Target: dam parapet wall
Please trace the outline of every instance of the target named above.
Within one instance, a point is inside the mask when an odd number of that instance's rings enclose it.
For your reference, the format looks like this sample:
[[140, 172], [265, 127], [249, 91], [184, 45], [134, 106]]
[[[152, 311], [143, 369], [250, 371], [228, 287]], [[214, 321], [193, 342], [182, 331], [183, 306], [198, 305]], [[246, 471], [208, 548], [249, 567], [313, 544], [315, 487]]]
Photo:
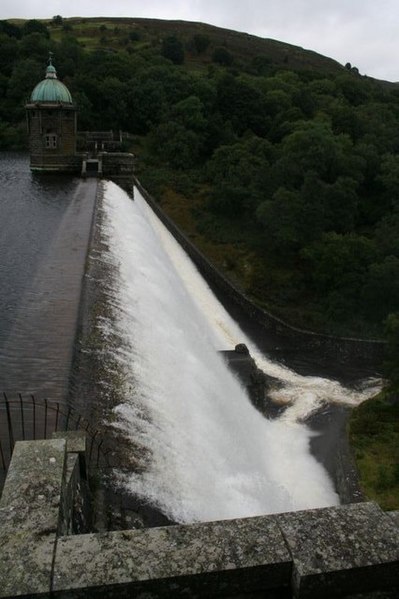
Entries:
[[82, 505], [81, 484], [85, 477], [85, 433], [60, 433], [52, 440], [17, 442], [0, 503], [0, 597], [9, 599], [17, 597], [63, 598], [128, 598], [212, 597], [291, 598], [395, 598], [399, 589], [399, 513], [384, 513], [375, 503], [360, 503], [343, 506], [248, 518], [146, 529], [133, 529], [100, 533], [75, 534], [73, 522]]
[[257, 305], [220, 272], [209, 260], [164, 212], [160, 206], [135, 177], [135, 184], [146, 201], [162, 222], [191, 258], [208, 283], [212, 284], [237, 305], [255, 322], [267, 333], [278, 339], [279, 350], [284, 351], [285, 347], [290, 350], [318, 355], [322, 354], [326, 360], [333, 360], [343, 364], [351, 363], [355, 369], [357, 367], [375, 373], [380, 372], [385, 353], [386, 343], [381, 340], [349, 338], [334, 336], [301, 329], [291, 325]]

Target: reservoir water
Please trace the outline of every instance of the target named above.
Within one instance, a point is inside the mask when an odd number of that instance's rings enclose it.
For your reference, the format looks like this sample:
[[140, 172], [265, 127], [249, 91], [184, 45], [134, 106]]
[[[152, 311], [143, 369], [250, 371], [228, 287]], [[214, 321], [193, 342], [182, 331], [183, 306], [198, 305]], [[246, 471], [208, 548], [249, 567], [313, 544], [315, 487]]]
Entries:
[[0, 320], [0, 390], [13, 398], [19, 393], [66, 402], [69, 391], [69, 382], [78, 316], [82, 279], [90, 234], [97, 181], [83, 182], [79, 179], [66, 176], [41, 176], [31, 174], [27, 156], [0, 154]]

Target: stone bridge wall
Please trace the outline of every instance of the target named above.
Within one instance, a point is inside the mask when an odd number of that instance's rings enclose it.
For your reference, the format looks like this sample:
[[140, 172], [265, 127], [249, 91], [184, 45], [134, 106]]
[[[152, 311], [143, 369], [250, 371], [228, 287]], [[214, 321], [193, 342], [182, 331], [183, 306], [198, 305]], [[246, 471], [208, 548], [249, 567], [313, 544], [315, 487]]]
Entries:
[[17, 597], [49, 599], [113, 598], [167, 599], [180, 597], [273, 599], [306, 598], [394, 599], [399, 593], [399, 513], [384, 514], [375, 503], [363, 503], [337, 507], [232, 520], [155, 528], [71, 535], [73, 515], [79, 505], [79, 483], [85, 476], [85, 442], [81, 432], [57, 435], [53, 440], [17, 442], [0, 504], [0, 597], [9, 599]]

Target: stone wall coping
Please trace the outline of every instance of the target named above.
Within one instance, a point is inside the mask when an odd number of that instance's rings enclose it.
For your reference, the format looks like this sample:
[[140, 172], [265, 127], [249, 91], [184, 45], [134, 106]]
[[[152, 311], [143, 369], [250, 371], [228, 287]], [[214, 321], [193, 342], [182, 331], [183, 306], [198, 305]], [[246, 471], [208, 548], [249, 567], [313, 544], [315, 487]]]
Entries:
[[292, 556], [294, 566], [293, 577], [293, 586], [300, 597], [338, 596], [343, 597], [356, 592], [396, 588], [399, 584], [399, 529], [377, 504], [368, 502], [321, 509], [316, 509], [277, 515], [276, 519], [284, 536]]
[[79, 430], [74, 430], [70, 431], [57, 431], [52, 434], [52, 438], [57, 439], [64, 439], [66, 442], [66, 451], [69, 453], [85, 453], [87, 448], [87, 436], [85, 431]]
[[108, 599], [130, 597], [166, 598], [175, 597], [241, 597], [243, 593], [252, 593], [252, 597], [289, 597], [315, 599], [376, 596], [397, 597], [399, 590], [399, 531], [398, 512], [384, 513], [376, 503], [362, 503], [247, 518], [145, 529], [136, 529], [95, 534], [67, 535], [71, 530], [71, 507], [79, 484], [78, 467], [78, 452], [67, 452], [70, 447], [79, 447], [82, 440], [79, 434], [74, 433], [50, 440], [17, 442], [0, 502], [0, 598], [24, 597], [50, 599]]
[[213, 522], [137, 530], [131, 530], [60, 538], [58, 542], [54, 573], [54, 590], [125, 585], [134, 590], [136, 583], [150, 582], [161, 591], [175, 587], [175, 593], [181, 584], [185, 589], [194, 583], [198, 585], [201, 576], [201, 585], [206, 588], [213, 575], [217, 574], [218, 582], [227, 591], [231, 582], [237, 584], [237, 574], [242, 575], [251, 569], [254, 588], [270, 588], [288, 585], [291, 572], [291, 558], [276, 521], [272, 518], [263, 516], [236, 520]]
[[64, 439], [54, 439], [37, 441], [22, 441], [16, 443], [0, 503], [0, 597], [29, 596], [47, 592], [51, 589], [52, 569], [55, 544], [59, 525], [61, 496], [65, 465], [66, 443]]

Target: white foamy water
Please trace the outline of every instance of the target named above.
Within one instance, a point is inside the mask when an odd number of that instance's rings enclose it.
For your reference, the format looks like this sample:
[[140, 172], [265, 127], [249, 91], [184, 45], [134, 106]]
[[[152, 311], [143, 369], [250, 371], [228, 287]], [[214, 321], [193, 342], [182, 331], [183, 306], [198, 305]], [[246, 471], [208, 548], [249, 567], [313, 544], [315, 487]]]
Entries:
[[[372, 391], [352, 392], [331, 380], [301, 376], [282, 366], [267, 360], [243, 333], [217, 300], [187, 256], [147, 206], [136, 189], [134, 202], [115, 184], [105, 183], [104, 230], [109, 245], [107, 259], [118, 268], [118, 284], [115, 290], [115, 325], [123, 344], [117, 354], [126, 374], [125, 402], [117, 407], [118, 425], [135, 440], [149, 449], [151, 457], [147, 471], [124, 478], [124, 482], [133, 493], [154, 503], [173, 519], [180, 522], [214, 520], [326, 506], [338, 503], [338, 498], [324, 469], [309, 453], [311, 432], [297, 420], [325, 401], [358, 403]], [[279, 420], [268, 421], [253, 407], [239, 383], [218, 354], [218, 349], [231, 349], [239, 342], [246, 343], [261, 369], [284, 382], [284, 388], [276, 393], [278, 401], [293, 403]]]

